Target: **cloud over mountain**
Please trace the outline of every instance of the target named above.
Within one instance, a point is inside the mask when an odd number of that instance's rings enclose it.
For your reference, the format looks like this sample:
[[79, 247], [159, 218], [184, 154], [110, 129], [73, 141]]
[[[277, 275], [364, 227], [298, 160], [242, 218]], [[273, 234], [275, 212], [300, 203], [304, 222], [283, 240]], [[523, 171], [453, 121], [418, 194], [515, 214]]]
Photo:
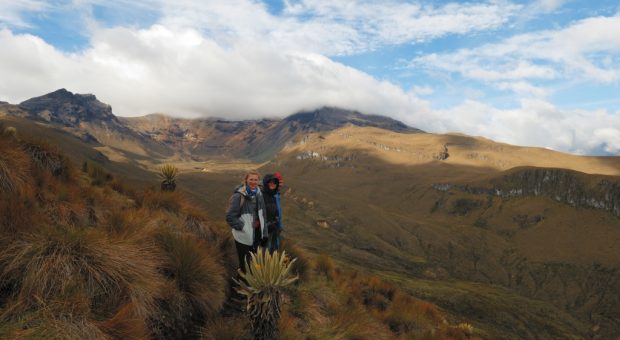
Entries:
[[[582, 105], [562, 105], [561, 96], [573, 98], [572, 92], [602, 86], [609, 93], [618, 86], [619, 14], [586, 17], [561, 26], [513, 34], [507, 29], [518, 21], [558, 11], [570, 4], [564, 1], [535, 1], [525, 4], [507, 1], [487, 1], [440, 5], [421, 2], [392, 1], [384, 3], [365, 1], [327, 3], [313, 0], [285, 1], [277, 8], [270, 2], [242, 0], [232, 1], [124, 1], [105, 4], [95, 1], [81, 1], [70, 6], [32, 0], [0, 4], [0, 43], [8, 53], [0, 53], [0, 100], [16, 102], [60, 88], [80, 93], [92, 93], [111, 105], [116, 115], [131, 116], [157, 112], [186, 116], [219, 116], [233, 119], [288, 115], [297, 111], [330, 106], [389, 116], [425, 130], [435, 132], [458, 131], [518, 144], [534, 145], [581, 153], [619, 152], [620, 144], [613, 136], [620, 128], [615, 107], [620, 103], [610, 96], [606, 105], [593, 104], [600, 97], [582, 95], [592, 101]], [[42, 24], [31, 18], [34, 12], [41, 17], [76, 13], [84, 15], [75, 34], [86, 37], [86, 44], [78, 50], [63, 49], [40, 33], [23, 28]], [[397, 61], [380, 58], [365, 69], [343, 57], [360, 58], [362, 64], [387, 50], [406, 47], [412, 57]], [[502, 33], [498, 39], [459, 45], [470, 37], [485, 36], [493, 32]], [[397, 69], [395, 77], [373, 73], [373, 68]], [[435, 40], [447, 45], [442, 48], [429, 48]], [[578, 123], [586, 120], [587, 131]], [[384, 60], [395, 65], [381, 65]]]

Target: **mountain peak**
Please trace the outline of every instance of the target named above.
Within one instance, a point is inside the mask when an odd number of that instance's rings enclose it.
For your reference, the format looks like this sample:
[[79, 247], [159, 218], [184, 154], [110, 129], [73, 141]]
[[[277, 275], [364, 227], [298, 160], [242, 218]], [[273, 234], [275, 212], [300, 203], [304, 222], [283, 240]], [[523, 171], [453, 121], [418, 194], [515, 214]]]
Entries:
[[423, 131], [409, 126], [397, 120], [384, 116], [363, 114], [357, 111], [353, 111], [332, 107], [323, 107], [313, 111], [305, 111], [297, 113], [285, 118], [285, 121], [291, 123], [295, 122], [304, 125], [304, 130], [313, 131], [322, 131], [335, 129], [350, 124], [358, 126], [369, 126], [381, 128], [397, 132], [401, 132], [418, 133]]
[[117, 122], [117, 118], [113, 115], [111, 106], [100, 101], [92, 94], [75, 94], [63, 88], [45, 95], [29, 99], [19, 104], [20, 107], [30, 112], [30, 114], [39, 118], [50, 122], [59, 123], [66, 126], [77, 127], [81, 121], [112, 121]]

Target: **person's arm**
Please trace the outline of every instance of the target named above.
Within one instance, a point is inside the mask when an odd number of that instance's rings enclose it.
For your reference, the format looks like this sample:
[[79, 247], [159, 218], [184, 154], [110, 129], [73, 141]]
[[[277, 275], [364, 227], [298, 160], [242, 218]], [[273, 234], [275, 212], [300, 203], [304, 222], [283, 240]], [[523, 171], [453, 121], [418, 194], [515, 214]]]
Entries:
[[234, 193], [229, 202], [229, 206], [226, 215], [226, 221], [230, 227], [236, 230], [243, 230], [243, 223], [240, 219], [241, 211], [240, 200], [241, 202], [241, 194], [237, 192]]

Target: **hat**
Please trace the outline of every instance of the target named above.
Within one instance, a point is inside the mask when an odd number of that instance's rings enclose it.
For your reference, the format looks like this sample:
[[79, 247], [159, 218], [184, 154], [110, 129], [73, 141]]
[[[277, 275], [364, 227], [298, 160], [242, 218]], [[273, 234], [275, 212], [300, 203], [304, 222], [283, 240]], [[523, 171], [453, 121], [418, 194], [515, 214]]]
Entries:
[[279, 173], [281, 172], [275, 172], [274, 175], [278, 180], [280, 182], [282, 182], [283, 178], [281, 174]]

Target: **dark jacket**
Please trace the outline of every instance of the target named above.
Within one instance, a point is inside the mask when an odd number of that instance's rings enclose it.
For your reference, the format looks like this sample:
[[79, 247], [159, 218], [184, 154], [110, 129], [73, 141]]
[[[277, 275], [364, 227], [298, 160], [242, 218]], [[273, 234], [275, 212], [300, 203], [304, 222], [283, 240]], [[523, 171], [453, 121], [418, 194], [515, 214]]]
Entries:
[[[277, 195], [279, 186], [278, 179], [272, 175], [269, 174], [264, 177], [263, 182], [263, 186], [261, 188], [266, 209], [266, 223], [270, 232], [278, 228], [278, 225], [280, 217], [280, 211], [278, 203]], [[270, 190], [268, 183], [271, 181], [275, 181], [277, 184], [275, 190]]]
[[[282, 229], [282, 212], [280, 204], [279, 182], [275, 176], [268, 174], [263, 179], [263, 185], [261, 189], [265, 203], [266, 209], [266, 224], [268, 228], [269, 238], [267, 246], [271, 251], [278, 249], [280, 244], [280, 232]], [[268, 183], [274, 179], [278, 185], [275, 190], [270, 190]]]
[[[253, 226], [254, 220], [254, 215], [252, 199], [246, 192], [245, 185], [239, 185], [234, 191], [230, 199], [228, 209], [226, 215], [226, 221], [232, 229], [233, 236], [236, 241], [243, 244], [252, 246], [254, 243], [254, 230]], [[257, 208], [257, 212], [260, 225], [260, 230], [263, 238], [268, 237], [268, 232], [265, 221], [265, 205], [261, 191], [258, 189], [255, 197]], [[243, 196], [243, 204], [241, 202]]]

